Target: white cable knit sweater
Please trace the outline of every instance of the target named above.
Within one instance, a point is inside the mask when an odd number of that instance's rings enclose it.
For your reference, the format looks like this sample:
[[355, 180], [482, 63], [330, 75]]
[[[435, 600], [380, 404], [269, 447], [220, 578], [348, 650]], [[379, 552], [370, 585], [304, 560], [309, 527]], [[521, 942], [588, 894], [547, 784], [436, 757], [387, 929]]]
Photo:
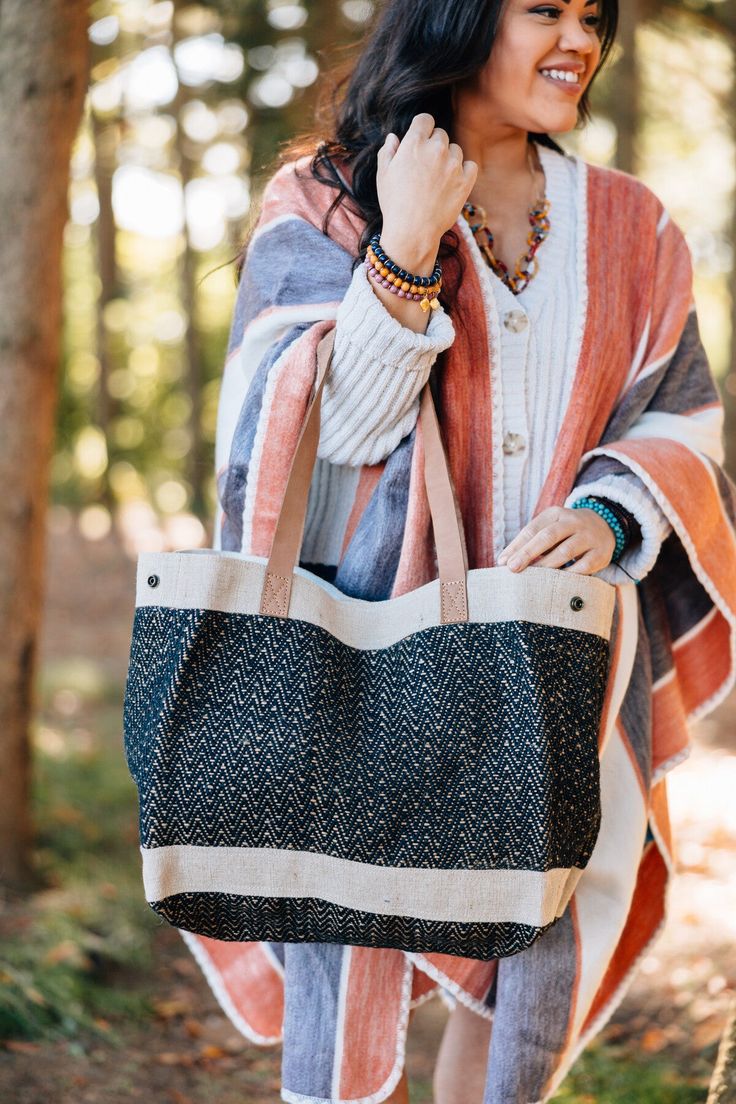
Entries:
[[[507, 544], [530, 519], [549, 467], [570, 396], [584, 321], [584, 304], [580, 302], [579, 260], [583, 245], [579, 235], [577, 167], [575, 161], [539, 145], [550, 206], [551, 232], [538, 251], [539, 273], [517, 297], [488, 268], [463, 218], [459, 225], [473, 247], [489, 316], [497, 315], [499, 322], [501, 428], [503, 435], [503, 472], [497, 483], [502, 486], [504, 539]], [[418, 416], [419, 395], [437, 355], [454, 342], [454, 327], [444, 310], [433, 311], [426, 334], [417, 334], [394, 319], [374, 293], [362, 264], [356, 271], [337, 315], [335, 353], [324, 391], [318, 460], [311, 488], [302, 555], [304, 562], [337, 563], [359, 465], [376, 463], [387, 457], [413, 428]], [[569, 506], [584, 494], [596, 493], [619, 502], [638, 518], [643, 540], [622, 556], [621, 565], [638, 580], [652, 568], [669, 525], [649, 493], [635, 476], [609, 476], [583, 491], [574, 491], [564, 503]], [[597, 573], [613, 582], [621, 582], [621, 573], [611, 566]]]

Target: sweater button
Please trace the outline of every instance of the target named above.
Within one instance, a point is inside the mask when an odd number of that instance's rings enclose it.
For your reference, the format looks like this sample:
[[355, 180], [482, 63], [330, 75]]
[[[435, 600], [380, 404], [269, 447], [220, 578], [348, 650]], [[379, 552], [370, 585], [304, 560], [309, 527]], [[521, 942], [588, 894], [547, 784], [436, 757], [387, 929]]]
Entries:
[[503, 437], [502, 448], [505, 455], [512, 455], [521, 452], [526, 448], [526, 439], [520, 434], [511, 432], [507, 432]]
[[523, 310], [512, 310], [505, 313], [503, 319], [504, 326], [510, 331], [514, 333], [519, 333], [527, 328], [529, 321], [528, 317]]

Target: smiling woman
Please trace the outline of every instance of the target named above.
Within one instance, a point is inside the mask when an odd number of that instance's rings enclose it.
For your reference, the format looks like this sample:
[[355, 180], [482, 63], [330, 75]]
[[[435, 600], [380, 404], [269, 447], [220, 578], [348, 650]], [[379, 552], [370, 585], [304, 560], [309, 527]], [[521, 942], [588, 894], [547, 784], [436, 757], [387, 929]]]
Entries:
[[[636, 963], [661, 925], [671, 860], [665, 775], [687, 748], [687, 719], [715, 707], [733, 683], [736, 557], [731, 487], [721, 470], [721, 407], [697, 331], [689, 254], [682, 234], [654, 195], [636, 179], [568, 156], [553, 139], [587, 118], [590, 87], [610, 51], [617, 24], [617, 0], [389, 0], [319, 138], [312, 136], [291, 148], [265, 190], [261, 216], [244, 256], [218, 415], [218, 549], [238, 555], [268, 557], [291, 454], [312, 391], [318, 343], [334, 329], [334, 355], [323, 386], [316, 466], [301, 549], [301, 567], [352, 598], [379, 602], [420, 588], [437, 577], [423, 474], [424, 437], [418, 409], [427, 384], [435, 397], [470, 568], [494, 568], [499, 591], [524, 583], [511, 574], [539, 567], [600, 577], [616, 587], [608, 696], [597, 744], [603, 817], [599, 840], [564, 913], [527, 949], [488, 962], [355, 935], [360, 924], [327, 927], [335, 941], [318, 943], [286, 923], [282, 898], [245, 900], [234, 891], [213, 905], [239, 918], [256, 908], [260, 941], [227, 943], [189, 934], [187, 940], [236, 1026], [258, 1043], [284, 1041], [282, 1099], [293, 1104], [398, 1104], [408, 1099], [403, 1055], [410, 1010], [439, 989], [454, 1004], [434, 1076], [436, 1104], [538, 1104], [551, 1098], [579, 1052], [610, 1016]], [[456, 734], [449, 728], [439, 768], [428, 752], [416, 762], [429, 804], [447, 790]], [[357, 811], [367, 824], [421, 836], [426, 809], [397, 827], [385, 792], [376, 792]], [[529, 802], [529, 775], [521, 763], [527, 737], [516, 734], [504, 782]], [[370, 752], [392, 764], [404, 732], [423, 729], [413, 712]], [[310, 803], [329, 806], [330, 823], [339, 823], [344, 799], [324, 780]], [[295, 915], [334, 921], [334, 898], [313, 897]], [[512, 644], [500, 696], [518, 693], [518, 666]], [[501, 791], [475, 782], [471, 795], [479, 814]], [[299, 792], [288, 815], [309, 819], [308, 800]], [[468, 821], [459, 810], [446, 831], [464, 839]], [[507, 827], [517, 843], [533, 812]], [[555, 795], [560, 783], [550, 766], [545, 785]], [[387, 863], [401, 881], [400, 861]]]
[[[430, 114], [437, 131], [453, 135], [468, 160], [474, 157], [458, 139], [458, 91], [476, 92], [481, 114], [491, 123], [490, 112], [499, 107], [504, 131], [513, 130], [517, 139], [529, 139], [560, 151], [550, 134], [568, 131], [589, 117], [589, 93], [595, 77], [611, 52], [618, 20], [618, 0], [559, 0], [541, 5], [530, 0], [474, 0], [460, 4], [448, 0], [430, 2], [385, 4], [375, 30], [358, 58], [334, 126], [334, 138], [321, 142], [312, 168], [316, 177], [339, 191], [342, 202], [348, 194], [333, 165], [343, 162], [350, 165], [350, 192], [367, 224], [361, 239], [362, 248], [385, 222], [377, 194], [376, 159], [388, 136], [405, 135], [417, 114]], [[549, 95], [553, 78], [542, 75], [544, 64], [580, 74], [575, 96]], [[315, 138], [310, 136], [291, 145], [286, 156], [314, 153]], [[426, 178], [421, 181], [422, 213], [438, 188]], [[441, 244], [445, 257], [456, 254], [456, 240], [450, 231]]]
[[604, 46], [600, 37], [602, 17], [599, 13], [599, 0], [562, 0], [555, 4], [534, 4], [526, 0], [510, 0], [501, 18], [488, 63], [468, 82], [482, 99], [486, 110], [490, 105], [500, 120], [525, 132], [564, 132], [573, 128], [577, 122], [579, 105], [599, 67]]

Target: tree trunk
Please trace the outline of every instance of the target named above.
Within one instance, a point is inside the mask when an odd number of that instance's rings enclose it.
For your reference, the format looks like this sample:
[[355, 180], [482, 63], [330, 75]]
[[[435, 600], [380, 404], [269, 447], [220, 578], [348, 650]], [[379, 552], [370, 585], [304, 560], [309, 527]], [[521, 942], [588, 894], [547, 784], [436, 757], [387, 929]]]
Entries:
[[[111, 421], [117, 412], [117, 404], [110, 395], [109, 382], [112, 367], [109, 335], [105, 320], [105, 306], [120, 294], [116, 249], [117, 230], [112, 207], [112, 181], [116, 160], [119, 126], [117, 119], [111, 122], [102, 122], [92, 110], [91, 124], [95, 150], [95, 175], [99, 204], [99, 213], [96, 230], [98, 269], [100, 280], [100, 292], [97, 310], [97, 351], [100, 367], [96, 408], [97, 422], [109, 445]], [[108, 465], [101, 482], [100, 500], [112, 511], [114, 503], [110, 485]]]
[[[725, 467], [732, 479], [736, 480], [736, 189], [732, 198], [731, 227], [731, 240], [733, 252], [730, 279], [731, 307], [731, 325], [729, 369], [723, 390], [723, 397], [725, 408]], [[731, 122], [732, 145], [736, 149], [736, 73], [732, 79], [730, 101], [727, 105]], [[736, 45], [733, 50], [736, 57]]]
[[48, 473], [53, 443], [61, 328], [61, 251], [66, 216], [70, 150], [79, 123], [87, 81], [87, 0], [0, 0], [0, 149], [8, 151], [0, 178], [0, 272], [0, 487], [0, 623], [3, 635], [0, 672], [0, 876], [8, 884], [23, 884], [30, 880], [29, 738], [42, 601]]
[[[196, 259], [191, 242], [188, 224], [185, 218], [183, 230], [183, 247], [180, 265], [181, 298], [186, 318], [185, 347], [185, 368], [184, 387], [191, 403], [190, 421], [191, 443], [187, 458], [186, 475], [192, 489], [191, 508], [196, 517], [204, 518], [206, 511], [206, 487], [211, 465], [208, 456], [202, 428], [203, 403], [202, 392], [204, 382], [201, 347], [197, 322]], [[180, 112], [189, 97], [184, 85], [180, 85], [180, 95], [177, 100], [176, 118], [177, 122], [176, 143], [181, 181], [184, 193], [193, 176], [193, 166], [187, 154], [180, 121]]]
[[707, 1104], [732, 1104], [736, 1098], [736, 999], [731, 1004], [730, 1015], [722, 1037], [716, 1066], [710, 1087]]
[[[211, 467], [202, 428], [204, 378], [201, 347], [197, 317], [196, 258], [192, 247], [188, 223], [185, 216], [183, 231], [183, 249], [180, 264], [180, 293], [186, 319], [185, 346], [185, 368], [184, 387], [191, 403], [190, 420], [191, 443], [186, 462], [186, 475], [191, 487], [191, 510], [197, 517], [204, 518], [206, 513], [206, 488]], [[175, 143], [182, 188], [185, 196], [187, 187], [194, 177], [194, 166], [188, 154], [186, 140], [181, 123], [181, 113], [191, 96], [188, 88], [180, 79], [178, 92], [174, 105], [174, 114], [176, 121]], [[180, 34], [177, 15], [186, 4], [186, 0], [175, 0], [174, 31], [172, 45], [172, 59]]]
[[637, 136], [640, 102], [640, 77], [636, 46], [636, 29], [639, 18], [639, 0], [620, 0], [619, 10], [620, 16], [618, 44], [623, 52], [616, 66], [615, 87], [611, 108], [617, 132], [616, 167], [623, 171], [635, 174], [637, 169]]

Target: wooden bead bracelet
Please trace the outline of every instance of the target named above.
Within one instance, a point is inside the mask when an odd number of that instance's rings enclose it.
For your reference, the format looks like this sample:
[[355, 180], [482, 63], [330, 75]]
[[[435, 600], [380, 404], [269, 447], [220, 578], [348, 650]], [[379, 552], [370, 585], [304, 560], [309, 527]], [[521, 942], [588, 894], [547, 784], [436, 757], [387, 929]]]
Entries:
[[438, 261], [431, 276], [427, 277], [413, 275], [400, 267], [397, 263], [390, 259], [380, 246], [380, 234], [375, 234], [367, 248], [365, 264], [369, 275], [392, 293], [402, 298], [411, 299], [420, 303], [422, 310], [438, 309], [440, 304], [437, 297], [442, 286], [441, 267]]

